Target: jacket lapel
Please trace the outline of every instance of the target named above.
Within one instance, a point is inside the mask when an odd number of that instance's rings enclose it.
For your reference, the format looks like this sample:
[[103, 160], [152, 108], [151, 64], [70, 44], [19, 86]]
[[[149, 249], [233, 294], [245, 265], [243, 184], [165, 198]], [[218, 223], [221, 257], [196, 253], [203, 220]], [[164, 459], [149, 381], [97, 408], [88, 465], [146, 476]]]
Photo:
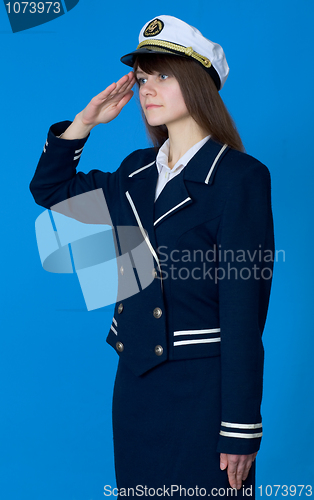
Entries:
[[193, 202], [188, 192], [184, 183], [183, 176], [183, 170], [182, 172], [169, 181], [163, 189], [160, 194], [155, 203], [154, 227], [159, 224]]
[[140, 169], [129, 175], [129, 188], [125, 194], [128, 201], [133, 212], [136, 222], [142, 231], [143, 237], [148, 245], [151, 252], [159, 267], [159, 263], [156, 251], [157, 246], [154, 229], [154, 208], [155, 192], [158, 175], [155, 161], [145, 168]]

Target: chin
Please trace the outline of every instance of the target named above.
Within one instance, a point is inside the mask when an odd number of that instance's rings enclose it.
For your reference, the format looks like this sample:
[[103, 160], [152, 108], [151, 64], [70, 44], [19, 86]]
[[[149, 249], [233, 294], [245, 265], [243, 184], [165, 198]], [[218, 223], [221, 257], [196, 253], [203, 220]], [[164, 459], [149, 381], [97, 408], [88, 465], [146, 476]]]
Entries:
[[146, 118], [148, 125], [152, 126], [153, 127], [162, 126], [166, 124], [163, 122], [161, 122], [157, 120], [149, 120]]

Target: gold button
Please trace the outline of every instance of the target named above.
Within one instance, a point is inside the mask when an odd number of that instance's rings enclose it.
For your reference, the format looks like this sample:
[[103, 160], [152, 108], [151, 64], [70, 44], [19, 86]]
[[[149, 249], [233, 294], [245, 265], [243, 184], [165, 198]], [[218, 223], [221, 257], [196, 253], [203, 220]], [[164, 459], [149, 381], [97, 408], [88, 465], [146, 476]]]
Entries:
[[120, 303], [118, 307], [118, 314], [121, 314], [123, 310], [124, 307], [122, 303]]
[[121, 275], [125, 274], [124, 273], [124, 269], [122, 265], [120, 268]]
[[159, 318], [160, 318], [162, 314], [162, 310], [158, 307], [156, 307], [153, 312], [154, 317], [158, 319]]
[[152, 274], [155, 279], [157, 276], [157, 272], [155, 268], [152, 270]]
[[163, 353], [163, 347], [161, 345], [157, 345], [155, 348], [155, 353], [157, 356], [161, 356]]
[[122, 342], [118, 342], [117, 341], [116, 346], [117, 351], [122, 352], [124, 350], [124, 346]]
[[206, 67], [210, 67], [211, 66], [211, 62], [207, 59], [205, 59], [204, 62], [203, 62]]

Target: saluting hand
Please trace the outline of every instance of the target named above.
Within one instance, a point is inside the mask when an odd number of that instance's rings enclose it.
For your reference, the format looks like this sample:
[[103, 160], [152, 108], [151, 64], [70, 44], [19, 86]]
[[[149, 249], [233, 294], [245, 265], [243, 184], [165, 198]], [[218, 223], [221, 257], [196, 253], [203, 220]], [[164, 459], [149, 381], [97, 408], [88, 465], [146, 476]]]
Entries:
[[122, 109], [129, 101], [133, 95], [133, 91], [131, 89], [135, 83], [135, 78], [132, 71], [121, 78], [118, 82], [114, 82], [103, 91], [94, 97], [82, 112], [80, 113], [82, 122], [86, 125], [95, 126], [101, 123], [107, 123], [113, 120], [119, 114]]
[[248, 477], [249, 471], [253, 462], [256, 458], [257, 452], [247, 455], [237, 455], [220, 453], [220, 466], [221, 470], [225, 470], [227, 467], [227, 471], [229, 482], [232, 488], [240, 489], [242, 486], [242, 482]]
[[63, 134], [61, 139], [80, 139], [85, 137], [88, 135], [92, 128], [101, 123], [107, 123], [116, 118], [124, 106], [129, 102], [133, 95], [133, 91], [131, 90], [136, 80], [133, 71], [124, 76], [118, 81], [113, 83], [100, 93], [93, 98], [86, 107], [81, 112], [77, 114], [73, 122]]

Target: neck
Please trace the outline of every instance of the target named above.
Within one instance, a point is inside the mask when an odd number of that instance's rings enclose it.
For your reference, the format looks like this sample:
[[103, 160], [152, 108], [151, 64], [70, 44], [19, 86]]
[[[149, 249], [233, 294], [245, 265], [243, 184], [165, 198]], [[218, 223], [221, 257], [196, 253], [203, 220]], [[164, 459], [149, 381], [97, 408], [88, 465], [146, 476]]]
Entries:
[[168, 165], [171, 169], [183, 155], [193, 146], [200, 141], [210, 134], [204, 130], [190, 117], [190, 119], [182, 123], [177, 123], [168, 126], [169, 143], [170, 147], [169, 150]]

